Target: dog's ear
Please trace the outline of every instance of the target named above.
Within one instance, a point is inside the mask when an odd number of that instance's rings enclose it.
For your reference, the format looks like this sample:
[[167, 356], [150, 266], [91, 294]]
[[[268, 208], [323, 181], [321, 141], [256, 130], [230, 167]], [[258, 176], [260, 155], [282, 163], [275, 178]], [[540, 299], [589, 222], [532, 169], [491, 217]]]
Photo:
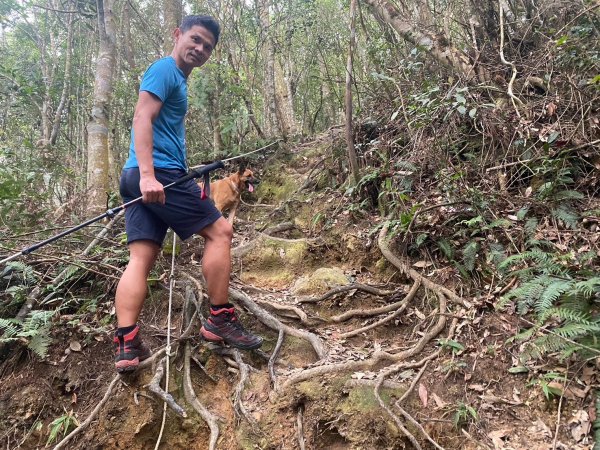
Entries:
[[240, 162], [240, 165], [238, 173], [242, 176], [246, 168], [247, 164], [245, 161], [241, 161], [243, 162]]

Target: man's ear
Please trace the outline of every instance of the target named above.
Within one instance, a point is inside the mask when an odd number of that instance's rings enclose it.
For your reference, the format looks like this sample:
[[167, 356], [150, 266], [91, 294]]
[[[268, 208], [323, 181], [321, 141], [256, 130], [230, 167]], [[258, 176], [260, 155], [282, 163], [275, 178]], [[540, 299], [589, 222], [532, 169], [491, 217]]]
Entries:
[[173, 34], [174, 42], [176, 43], [179, 38], [180, 37], [182, 33], [179, 27], [175, 29], [172, 34]]

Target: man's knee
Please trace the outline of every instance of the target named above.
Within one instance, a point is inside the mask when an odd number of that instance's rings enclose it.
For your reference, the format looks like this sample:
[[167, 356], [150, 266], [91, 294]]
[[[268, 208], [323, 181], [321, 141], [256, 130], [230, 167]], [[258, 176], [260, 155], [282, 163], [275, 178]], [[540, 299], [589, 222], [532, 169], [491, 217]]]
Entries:
[[215, 222], [201, 230], [199, 234], [208, 240], [215, 241], [221, 241], [231, 242], [233, 235], [233, 227], [228, 221], [221, 217]]

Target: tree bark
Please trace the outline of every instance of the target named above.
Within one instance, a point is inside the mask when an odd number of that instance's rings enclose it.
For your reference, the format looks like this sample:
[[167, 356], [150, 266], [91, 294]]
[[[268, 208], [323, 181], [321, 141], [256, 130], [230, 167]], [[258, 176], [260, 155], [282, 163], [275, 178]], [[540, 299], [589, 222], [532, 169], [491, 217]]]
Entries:
[[113, 75], [115, 63], [115, 51], [116, 45], [114, 20], [112, 9], [112, 0], [97, 0], [98, 16], [99, 47], [96, 68], [93, 103], [90, 120], [87, 125], [88, 139], [87, 185], [88, 195], [88, 211], [92, 214], [98, 214], [106, 209], [106, 197], [108, 189], [109, 173], [109, 147], [108, 143], [109, 133], [109, 107], [113, 89]]
[[67, 45], [65, 57], [65, 63], [63, 87], [60, 100], [55, 113], [52, 129], [49, 140], [51, 145], [55, 145], [58, 138], [59, 130], [60, 132], [61, 117], [67, 102], [67, 98], [70, 88], [71, 70], [73, 35], [73, 14], [68, 14], [68, 28]]
[[357, 184], [359, 180], [359, 175], [357, 157], [354, 144], [353, 129], [353, 114], [352, 91], [352, 82], [353, 56], [356, 38], [355, 24], [357, 0], [351, 0], [350, 7], [350, 36], [346, 72], [346, 92], [345, 96], [346, 118], [346, 130], [347, 152], [353, 178], [354, 184]]
[[451, 45], [449, 37], [438, 34], [432, 34], [421, 28], [420, 29], [406, 17], [404, 17], [398, 7], [388, 0], [363, 0], [383, 22], [388, 24], [405, 40], [414, 45], [418, 45], [425, 48], [438, 62], [452, 70], [458, 74], [469, 78], [474, 75], [473, 66], [461, 52], [459, 49]]
[[263, 97], [264, 101], [264, 131], [267, 136], [273, 136], [280, 130], [276, 100], [275, 75], [275, 53], [270, 30], [270, 10], [271, 0], [259, 0], [257, 5], [261, 32], [263, 51], [263, 56], [265, 64], [264, 68], [265, 70], [264, 74], [263, 87], [264, 93]]
[[181, 0], [164, 0], [163, 5], [163, 15], [164, 19], [163, 32], [163, 54], [168, 56], [172, 52], [174, 43], [173, 42], [173, 32], [181, 23], [183, 16], [183, 6]]

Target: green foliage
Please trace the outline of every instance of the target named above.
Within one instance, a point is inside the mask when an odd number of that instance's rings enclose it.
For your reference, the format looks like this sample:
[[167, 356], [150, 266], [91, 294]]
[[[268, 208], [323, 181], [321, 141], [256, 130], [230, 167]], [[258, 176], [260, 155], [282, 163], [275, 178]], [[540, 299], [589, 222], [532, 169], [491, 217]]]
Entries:
[[6, 319], [0, 318], [0, 330], [2, 334], [0, 341], [4, 343], [16, 341], [20, 341], [26, 344], [27, 348], [33, 352], [41, 358], [45, 358], [47, 354], [48, 348], [52, 341], [50, 334], [51, 323], [50, 320], [56, 313], [56, 311], [33, 311], [27, 316], [23, 322], [20, 322], [15, 319]]
[[473, 422], [478, 421], [478, 415], [476, 410], [471, 406], [463, 402], [459, 402], [456, 406], [455, 411], [453, 417], [453, 423], [456, 428], [462, 428], [469, 424]]
[[[600, 350], [600, 318], [596, 313], [597, 299], [600, 295], [600, 276], [587, 277], [570, 269], [563, 264], [564, 257], [537, 249], [509, 257], [498, 266], [503, 271], [513, 268], [510, 274], [521, 278], [521, 285], [511, 291], [498, 302], [497, 308], [503, 309], [509, 301], [516, 301], [517, 311], [522, 316], [533, 310], [537, 319], [533, 326], [520, 332], [514, 339], [526, 342], [522, 357], [527, 358], [537, 358], [549, 353], [559, 352], [562, 357], [566, 357], [577, 351], [583, 354], [594, 353], [595, 349]], [[542, 328], [546, 331], [541, 333]]]
[[65, 409], [65, 414], [57, 418], [49, 424], [49, 429], [50, 431], [46, 446], [55, 442], [61, 433], [63, 437], [69, 432], [71, 428], [79, 426], [79, 422], [75, 416], [72, 410], [68, 412]]
[[562, 394], [562, 388], [556, 387], [554, 383], [561, 383], [563, 386], [566, 380], [566, 375], [561, 373], [553, 372], [549, 372], [544, 374], [539, 377], [532, 380], [528, 383], [528, 386], [538, 386], [541, 390], [544, 396], [547, 400], [551, 400], [553, 398]]

